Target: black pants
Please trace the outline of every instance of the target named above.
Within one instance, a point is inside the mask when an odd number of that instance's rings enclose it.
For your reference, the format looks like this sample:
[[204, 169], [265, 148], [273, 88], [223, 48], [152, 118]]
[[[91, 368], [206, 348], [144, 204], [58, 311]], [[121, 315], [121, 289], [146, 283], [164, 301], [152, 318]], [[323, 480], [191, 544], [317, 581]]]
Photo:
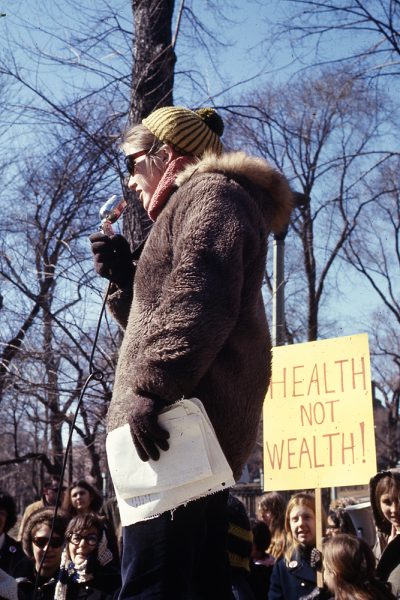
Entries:
[[189, 503], [171, 512], [164, 513], [160, 516], [123, 528], [122, 585], [119, 600], [138, 599], [191, 600], [232, 600], [230, 571], [226, 546], [227, 530], [227, 505], [228, 491], [223, 491]]

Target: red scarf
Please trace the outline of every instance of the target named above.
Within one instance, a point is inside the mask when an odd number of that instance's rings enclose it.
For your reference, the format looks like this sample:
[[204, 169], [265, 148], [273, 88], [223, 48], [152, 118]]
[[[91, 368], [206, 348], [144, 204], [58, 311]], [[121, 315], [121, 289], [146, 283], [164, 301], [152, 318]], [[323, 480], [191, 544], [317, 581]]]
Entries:
[[191, 156], [180, 156], [170, 162], [159, 183], [152, 197], [147, 211], [149, 216], [152, 221], [155, 221], [169, 197], [174, 190], [175, 182], [178, 175], [187, 165], [191, 164], [195, 161], [195, 157]]

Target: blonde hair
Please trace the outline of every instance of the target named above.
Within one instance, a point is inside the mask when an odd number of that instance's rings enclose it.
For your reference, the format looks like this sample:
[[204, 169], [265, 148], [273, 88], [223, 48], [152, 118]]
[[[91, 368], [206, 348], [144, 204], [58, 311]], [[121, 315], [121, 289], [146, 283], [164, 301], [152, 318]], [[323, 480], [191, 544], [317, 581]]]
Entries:
[[[315, 519], [315, 497], [313, 493], [309, 492], [299, 492], [291, 497], [287, 505], [285, 517], [285, 522], [286, 544], [284, 554], [287, 561], [290, 561], [293, 553], [300, 545], [298, 541], [293, 536], [290, 524], [290, 514], [293, 508], [298, 507], [306, 507], [312, 511]], [[326, 520], [324, 511], [322, 509], [323, 530], [325, 530], [325, 522]]]
[[[157, 154], [161, 148], [165, 144], [160, 140], [142, 124], [137, 124], [130, 127], [123, 133], [122, 137], [121, 146], [124, 151], [127, 145], [137, 148], [136, 152], [144, 151], [146, 154], [145, 159], [146, 165], [149, 169], [150, 174], [152, 175], [156, 169], [161, 174], [164, 170], [164, 166], [161, 158]], [[126, 152], [127, 156], [130, 152]]]
[[127, 129], [122, 135], [121, 144], [122, 150], [126, 144], [133, 146], [137, 146], [137, 151], [144, 151], [150, 154], [156, 153], [165, 144], [155, 136], [148, 128], [141, 124], [135, 124]]

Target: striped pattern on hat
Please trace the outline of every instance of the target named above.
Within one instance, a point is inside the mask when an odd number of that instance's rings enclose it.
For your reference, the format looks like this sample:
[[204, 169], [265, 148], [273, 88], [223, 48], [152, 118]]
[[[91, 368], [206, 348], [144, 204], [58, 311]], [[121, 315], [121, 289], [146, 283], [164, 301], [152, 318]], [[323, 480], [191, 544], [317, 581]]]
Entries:
[[[201, 109], [195, 111], [182, 107], [162, 107], [152, 112], [149, 116], [142, 120], [142, 124], [148, 129], [160, 140], [165, 143], [170, 143], [179, 150], [185, 153], [200, 157], [204, 152], [209, 151], [220, 154], [223, 148], [220, 138], [223, 130], [223, 124], [222, 120], [213, 109]], [[219, 128], [220, 134], [212, 124], [219, 120]]]

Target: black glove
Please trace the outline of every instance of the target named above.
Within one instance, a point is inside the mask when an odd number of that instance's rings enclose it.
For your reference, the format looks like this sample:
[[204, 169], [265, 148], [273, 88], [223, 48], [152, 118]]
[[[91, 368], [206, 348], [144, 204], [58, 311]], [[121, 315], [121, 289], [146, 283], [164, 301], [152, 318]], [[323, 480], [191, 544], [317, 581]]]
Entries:
[[106, 278], [121, 287], [133, 283], [134, 269], [130, 247], [128, 242], [122, 235], [118, 234], [110, 237], [101, 232], [96, 232], [89, 237], [91, 244], [91, 248], [94, 258], [94, 266], [97, 273], [102, 277]]
[[162, 428], [158, 423], [158, 415], [165, 405], [160, 399], [138, 396], [136, 396], [136, 402], [133, 409], [128, 418], [132, 437], [134, 444], [139, 456], [142, 461], [148, 461], [149, 459], [158, 460], [160, 456], [159, 448], [165, 451], [169, 449], [169, 444], [167, 440], [169, 437], [169, 432]]

